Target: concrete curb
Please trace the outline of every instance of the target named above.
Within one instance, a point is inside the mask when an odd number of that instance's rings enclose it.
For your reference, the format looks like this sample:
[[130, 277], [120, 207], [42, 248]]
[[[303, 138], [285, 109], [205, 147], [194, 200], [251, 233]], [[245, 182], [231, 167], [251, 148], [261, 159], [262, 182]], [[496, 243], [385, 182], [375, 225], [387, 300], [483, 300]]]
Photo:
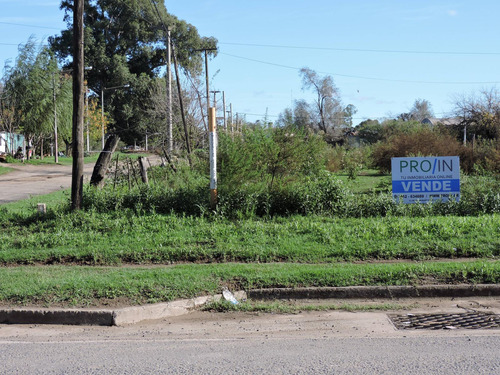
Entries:
[[282, 288], [260, 289], [250, 290], [246, 292], [249, 299], [259, 299], [263, 300], [276, 299], [332, 299], [373, 298], [412, 298], [435, 297], [456, 297], [489, 296], [500, 296], [500, 284], [481, 284], [477, 285], [435, 285], [413, 286], [364, 286], [342, 287], [302, 288]]
[[[68, 309], [38, 308], [0, 309], [0, 324], [42, 324], [119, 326], [138, 323], [147, 320], [157, 320], [185, 314], [209, 302], [221, 300], [223, 295], [216, 295], [189, 299], [179, 300], [171, 302], [129, 307], [117, 309]], [[390, 299], [394, 298], [471, 297], [500, 296], [500, 284], [482, 284], [480, 285], [437, 285], [415, 286], [364, 286], [342, 287], [304, 288], [280, 288], [262, 289], [234, 292], [235, 299], [242, 300], [246, 298], [260, 300], [293, 299], [324, 299], [385, 298]]]
[[[223, 295], [216, 295], [189, 299], [179, 300], [171, 302], [129, 307], [117, 309], [69, 309], [39, 308], [0, 309], [0, 324], [48, 324], [71, 325], [82, 325], [119, 326], [138, 323], [140, 321], [164, 319], [170, 317], [186, 314], [192, 310], [209, 302], [221, 300]], [[237, 299], [241, 300], [246, 298], [246, 292], [235, 292], [234, 294]]]

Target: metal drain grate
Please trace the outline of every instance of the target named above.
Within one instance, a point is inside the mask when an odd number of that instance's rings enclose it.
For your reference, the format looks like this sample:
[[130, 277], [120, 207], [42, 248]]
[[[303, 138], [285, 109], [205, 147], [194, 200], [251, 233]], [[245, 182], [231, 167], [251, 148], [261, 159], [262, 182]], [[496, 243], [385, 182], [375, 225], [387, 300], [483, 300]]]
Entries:
[[389, 317], [397, 329], [431, 329], [435, 330], [440, 329], [483, 329], [500, 328], [500, 316], [495, 314], [479, 312], [466, 312], [468, 313], [444, 314], [416, 314], [394, 315], [389, 315]]

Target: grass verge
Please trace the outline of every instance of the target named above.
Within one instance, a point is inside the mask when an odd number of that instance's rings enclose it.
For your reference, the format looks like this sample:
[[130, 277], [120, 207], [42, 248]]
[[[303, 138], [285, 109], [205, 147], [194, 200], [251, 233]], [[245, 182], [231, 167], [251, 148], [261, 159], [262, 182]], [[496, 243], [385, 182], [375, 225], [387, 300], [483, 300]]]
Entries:
[[447, 284], [462, 283], [484, 284], [500, 282], [500, 261], [450, 262], [387, 264], [238, 264], [233, 263], [204, 265], [198, 264], [156, 267], [90, 267], [68, 266], [42, 266], [0, 267], [0, 300], [2, 304], [15, 305], [91, 306], [121, 303], [128, 305], [158, 302], [218, 293], [224, 287], [228, 287], [232, 290], [243, 289], [282, 287], [310, 287], [376, 285], [413, 285], [425, 283]]
[[315, 216], [233, 221], [170, 215], [148, 215], [138, 216], [131, 212], [104, 214], [92, 212], [61, 213], [53, 212], [43, 217], [34, 214], [26, 216], [0, 210], [0, 264], [8, 265], [21, 264], [74, 264], [87, 265], [150, 264], [248, 262], [268, 262], [323, 263], [342, 261], [454, 259], [461, 258], [497, 258], [500, 254], [500, 214], [474, 217], [440, 217], [406, 218], [399, 217], [338, 219]]

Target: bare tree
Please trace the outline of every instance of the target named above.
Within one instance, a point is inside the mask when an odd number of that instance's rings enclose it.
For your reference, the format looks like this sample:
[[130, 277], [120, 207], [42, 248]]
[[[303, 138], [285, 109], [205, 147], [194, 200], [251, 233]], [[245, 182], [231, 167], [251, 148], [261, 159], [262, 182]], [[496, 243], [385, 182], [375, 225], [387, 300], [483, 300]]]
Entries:
[[417, 121], [421, 121], [425, 119], [426, 118], [430, 118], [434, 117], [434, 112], [433, 114], [432, 106], [430, 102], [424, 99], [416, 99], [413, 106], [410, 111], [410, 114], [412, 119]]
[[468, 96], [463, 95], [455, 98], [455, 103], [454, 112], [456, 116], [462, 119], [459, 127], [466, 130], [467, 137], [469, 138], [474, 136], [486, 139], [496, 139], [500, 138], [500, 92], [495, 88], [482, 90], [478, 95], [472, 94]]
[[316, 122], [319, 130], [326, 133], [331, 132], [331, 133], [342, 123], [343, 117], [343, 112], [339, 92], [331, 76], [320, 76], [314, 71], [308, 68], [302, 68], [299, 73], [302, 77], [303, 89], [310, 89], [315, 93], [316, 97], [314, 104], [315, 110]]

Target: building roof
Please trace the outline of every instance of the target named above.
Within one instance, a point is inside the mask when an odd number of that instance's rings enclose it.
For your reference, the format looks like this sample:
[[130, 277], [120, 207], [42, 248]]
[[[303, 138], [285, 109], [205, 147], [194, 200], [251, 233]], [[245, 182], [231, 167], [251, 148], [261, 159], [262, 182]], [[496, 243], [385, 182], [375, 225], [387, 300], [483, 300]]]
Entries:
[[461, 118], [457, 117], [452, 117], [454, 118], [426, 118], [421, 121], [422, 124], [429, 124], [434, 126], [440, 124], [447, 126], [459, 125], [462, 121]]

